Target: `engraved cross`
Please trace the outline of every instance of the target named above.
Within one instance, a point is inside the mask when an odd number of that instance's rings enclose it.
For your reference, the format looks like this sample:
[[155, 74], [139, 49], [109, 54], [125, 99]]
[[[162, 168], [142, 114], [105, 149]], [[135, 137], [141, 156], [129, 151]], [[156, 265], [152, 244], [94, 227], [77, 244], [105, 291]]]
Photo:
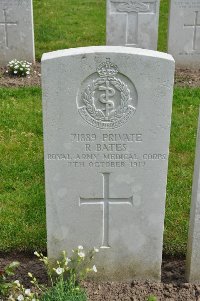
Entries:
[[194, 28], [193, 39], [193, 49], [194, 51], [197, 50], [197, 44], [196, 46], [197, 38], [197, 30], [199, 26], [200, 28], [200, 24], [198, 24], [198, 19], [199, 11], [195, 11], [195, 19], [194, 24], [184, 24], [184, 27], [190, 27]]
[[101, 198], [84, 198], [80, 197], [80, 206], [85, 205], [102, 205], [103, 207], [103, 219], [102, 240], [102, 244], [101, 248], [110, 248], [109, 241], [109, 206], [112, 205], [118, 205], [116, 204], [122, 205], [126, 204], [129, 205], [133, 205], [133, 196], [132, 196], [128, 198], [111, 198], [110, 196], [109, 185], [110, 173], [102, 173], [103, 179], [103, 197]]
[[126, 15], [126, 46], [136, 46], [138, 43], [139, 18], [139, 14], [151, 14], [155, 13], [155, 8], [156, 0], [146, 0], [148, 1], [142, 0], [144, 1], [136, 0], [110, 0], [111, 3], [117, 4], [116, 7], [115, 7], [118, 13], [125, 13]]
[[10, 25], [15, 26], [19, 23], [15, 22], [11, 22], [7, 20], [8, 18], [7, 19], [7, 14], [6, 9], [3, 9], [4, 21], [5, 22], [0, 22], [0, 25], [3, 25], [5, 29], [5, 42], [7, 49], [8, 47], [8, 26]]

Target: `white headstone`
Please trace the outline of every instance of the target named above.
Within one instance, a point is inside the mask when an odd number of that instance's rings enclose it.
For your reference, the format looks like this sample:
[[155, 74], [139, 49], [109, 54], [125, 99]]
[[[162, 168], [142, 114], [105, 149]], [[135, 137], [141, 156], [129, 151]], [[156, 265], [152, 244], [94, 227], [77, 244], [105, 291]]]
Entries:
[[10, 60], [15, 59], [22, 60], [26, 60], [30, 62], [34, 62], [35, 58], [34, 42], [33, 21], [33, 17], [32, 0], [0, 0], [0, 66], [6, 65]]
[[169, 27], [168, 42], [168, 52], [173, 55], [177, 66], [181, 67], [198, 68], [200, 67], [200, 0], [171, 0], [170, 15]]
[[89, 249], [95, 246], [101, 249], [97, 259], [99, 270], [97, 274], [101, 279], [118, 280], [128, 280], [134, 277], [160, 279], [167, 174], [174, 67], [174, 61], [170, 55], [142, 49], [122, 47], [110, 47], [106, 46], [64, 50], [45, 54], [42, 59], [42, 73], [46, 185], [48, 252], [50, 258], [56, 258], [61, 250], [70, 250], [81, 244]]
[[156, 50], [157, 48], [158, 32], [159, 12], [160, 0], [107, 0], [107, 45], [137, 47]]
[[200, 282], [200, 114], [199, 116], [199, 120], [197, 140], [196, 149], [196, 157], [195, 161], [193, 181], [192, 198], [190, 218], [189, 234], [188, 241], [188, 247], [186, 265], [186, 276], [189, 282]]

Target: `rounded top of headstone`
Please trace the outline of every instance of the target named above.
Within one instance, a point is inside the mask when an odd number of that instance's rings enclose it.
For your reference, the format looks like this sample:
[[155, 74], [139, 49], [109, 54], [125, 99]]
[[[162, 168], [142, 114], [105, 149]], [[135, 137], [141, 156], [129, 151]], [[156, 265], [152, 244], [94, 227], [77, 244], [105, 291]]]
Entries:
[[47, 53], [44, 53], [42, 57], [42, 61], [50, 60], [52, 59], [56, 59], [60, 57], [72, 56], [95, 53], [109, 53], [128, 54], [134, 54], [134, 55], [150, 57], [158, 58], [174, 62], [174, 61], [173, 57], [169, 54], [161, 52], [150, 50], [145, 49], [128, 47], [122, 46], [91, 46], [89, 47], [72, 48], [68, 49], [60, 50]]

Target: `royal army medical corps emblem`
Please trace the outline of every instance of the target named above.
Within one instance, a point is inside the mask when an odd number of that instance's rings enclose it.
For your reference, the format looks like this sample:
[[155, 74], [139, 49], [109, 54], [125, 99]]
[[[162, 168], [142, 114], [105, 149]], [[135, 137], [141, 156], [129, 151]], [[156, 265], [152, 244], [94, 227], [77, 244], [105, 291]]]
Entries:
[[96, 128], [105, 129], [114, 129], [123, 125], [133, 115], [136, 110], [138, 98], [136, 88], [129, 78], [119, 72], [117, 65], [113, 64], [108, 57], [105, 62], [101, 63], [98, 67], [96, 72], [92, 74], [85, 80], [83, 82], [77, 96], [77, 105], [79, 113], [85, 121]]

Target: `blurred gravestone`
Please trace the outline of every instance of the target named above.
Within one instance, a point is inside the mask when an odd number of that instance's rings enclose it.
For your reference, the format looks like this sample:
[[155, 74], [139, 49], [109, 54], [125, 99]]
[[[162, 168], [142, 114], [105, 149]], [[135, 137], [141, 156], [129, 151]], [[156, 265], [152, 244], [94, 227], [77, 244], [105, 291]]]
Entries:
[[1, 0], [0, 3], [0, 66], [6, 65], [9, 61], [13, 59], [22, 60], [26, 60], [30, 62], [34, 62], [35, 58], [34, 42], [33, 21], [33, 15], [32, 0]]
[[200, 114], [199, 116], [198, 133], [197, 137], [196, 150], [196, 156], [194, 170], [193, 183], [192, 198], [190, 218], [190, 222], [188, 242], [187, 263], [186, 274], [188, 281], [193, 282], [200, 282]]
[[193, 1], [183, 0], [171, 0], [170, 15], [169, 27], [168, 42], [168, 52], [173, 55], [174, 58], [178, 67], [199, 68], [200, 66], [200, 1], [198, 0]]
[[64, 50], [42, 55], [42, 63], [43, 104], [46, 186], [48, 251], [50, 258], [56, 258], [63, 249], [71, 250], [81, 244], [89, 249], [95, 246], [101, 248], [97, 260], [98, 270], [97, 277], [106, 280], [128, 280], [133, 278], [152, 279], [160, 279], [167, 176], [173, 84], [174, 62], [170, 55], [153, 51], [134, 48], [133, 47], [93, 47]]
[[159, 10], [160, 1], [158, 0], [138, 1], [134, 0], [107, 0], [107, 45], [138, 47], [156, 50], [157, 48], [158, 32]]

